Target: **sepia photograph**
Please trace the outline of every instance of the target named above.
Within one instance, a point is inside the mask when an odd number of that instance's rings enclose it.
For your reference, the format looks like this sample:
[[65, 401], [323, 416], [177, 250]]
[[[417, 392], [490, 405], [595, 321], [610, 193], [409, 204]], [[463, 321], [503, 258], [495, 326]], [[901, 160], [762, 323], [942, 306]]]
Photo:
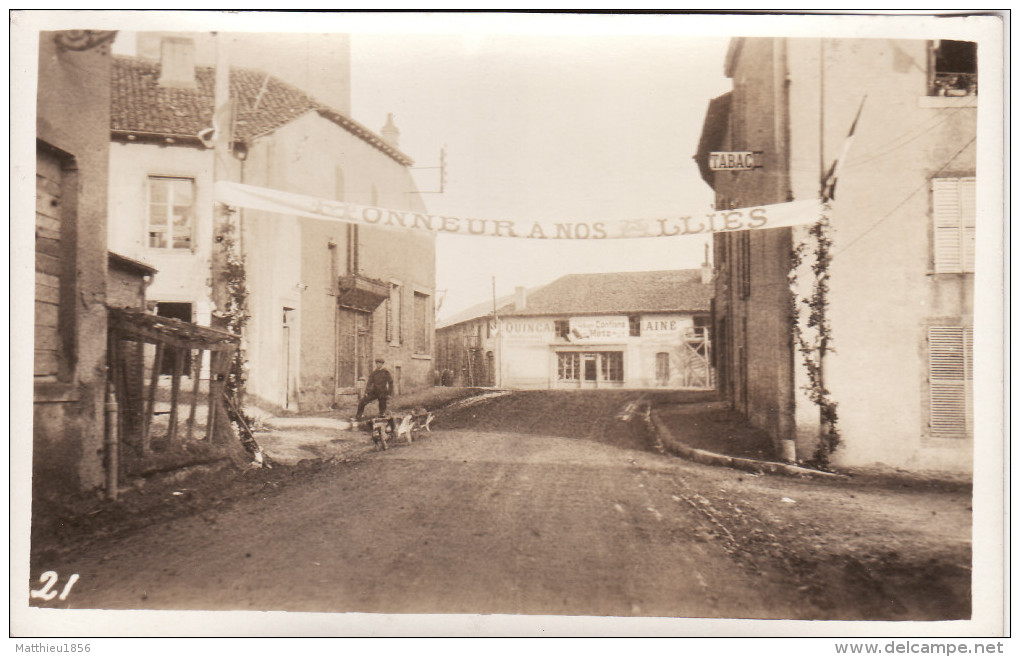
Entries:
[[[1008, 637], [1008, 444], [1004, 431], [1003, 40], [1009, 14], [815, 15], [689, 13], [45, 11], [11, 11], [11, 316], [35, 319], [11, 326], [11, 639], [22, 637], [385, 637], [389, 636]], [[822, 652], [939, 652], [939, 644], [849, 643], [827, 642]]]

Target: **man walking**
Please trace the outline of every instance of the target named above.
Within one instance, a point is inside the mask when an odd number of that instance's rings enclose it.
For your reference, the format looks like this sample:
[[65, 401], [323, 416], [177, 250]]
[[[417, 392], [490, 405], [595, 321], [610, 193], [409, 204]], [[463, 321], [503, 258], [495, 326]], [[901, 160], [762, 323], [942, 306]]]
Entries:
[[360, 420], [367, 404], [374, 400], [378, 400], [379, 415], [385, 415], [388, 399], [393, 393], [393, 381], [390, 372], [384, 367], [385, 363], [384, 359], [378, 357], [375, 361], [376, 369], [369, 375], [364, 395], [359, 402], [356, 419]]

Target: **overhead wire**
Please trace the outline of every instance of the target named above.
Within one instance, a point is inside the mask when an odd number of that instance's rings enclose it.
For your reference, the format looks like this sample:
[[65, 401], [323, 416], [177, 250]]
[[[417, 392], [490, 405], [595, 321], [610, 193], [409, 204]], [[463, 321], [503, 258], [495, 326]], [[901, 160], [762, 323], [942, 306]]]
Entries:
[[[923, 183], [912, 191], [895, 206], [881, 218], [856, 237], [849, 243], [834, 253], [833, 257], [841, 254], [845, 252], [889, 218], [901, 207], [916, 195], [920, 191], [928, 187], [930, 181], [927, 178]], [[976, 135], [969, 140], [932, 174], [932, 179], [944, 170], [965, 150], [972, 144], [976, 142]]]

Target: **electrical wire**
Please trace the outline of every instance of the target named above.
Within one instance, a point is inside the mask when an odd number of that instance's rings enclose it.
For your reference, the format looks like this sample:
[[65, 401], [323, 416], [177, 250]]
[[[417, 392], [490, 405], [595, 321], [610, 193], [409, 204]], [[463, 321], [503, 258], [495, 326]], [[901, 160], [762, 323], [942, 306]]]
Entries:
[[[893, 215], [896, 211], [910, 200], [919, 192], [927, 187], [930, 183], [930, 179], [926, 179], [922, 184], [915, 189], [903, 199], [887, 213], [844, 247], [834, 253], [833, 257], [840, 255], [848, 250], [864, 237]], [[972, 144], [976, 142], [976, 135], [966, 143], [932, 174], [931, 178], [935, 177], [951, 164], [958, 156]]]

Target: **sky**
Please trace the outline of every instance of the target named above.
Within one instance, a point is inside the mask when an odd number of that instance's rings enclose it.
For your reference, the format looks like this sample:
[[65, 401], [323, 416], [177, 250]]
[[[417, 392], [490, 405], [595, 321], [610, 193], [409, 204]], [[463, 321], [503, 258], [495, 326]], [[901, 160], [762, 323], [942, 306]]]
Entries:
[[[367, 28], [351, 30], [351, 113], [354, 119], [379, 132], [391, 112], [400, 131], [400, 148], [415, 161], [415, 179], [429, 213], [461, 217], [531, 221], [587, 221], [652, 218], [700, 213], [709, 209], [713, 195], [692, 161], [708, 101], [731, 88], [722, 68], [729, 37], [691, 37], [681, 17], [650, 17], [646, 20], [562, 16], [527, 20], [443, 20], [422, 31], [420, 21], [379, 20]], [[705, 236], [598, 241], [532, 240], [442, 234], [438, 236], [436, 286], [440, 320], [473, 305], [491, 301], [494, 280], [497, 297], [511, 293], [516, 286], [535, 287], [570, 273], [696, 268], [705, 260]], [[133, 54], [133, 31], [119, 34], [114, 51]], [[441, 195], [438, 169], [441, 148], [446, 151], [447, 177]]]
[[[579, 221], [647, 218], [706, 211], [713, 197], [693, 162], [707, 101], [731, 88], [722, 71], [728, 38], [612, 34], [588, 35], [504, 34], [473, 31], [447, 34], [354, 34], [352, 38], [352, 115], [370, 128], [380, 129], [391, 111], [400, 130], [400, 147], [422, 167], [438, 166], [440, 149], [446, 149], [447, 177], [444, 194], [423, 194], [429, 213], [494, 219]], [[440, 318], [491, 300], [494, 276], [497, 296], [511, 293], [516, 286], [534, 287], [570, 273], [696, 268], [704, 261], [707, 238], [662, 238], [610, 241], [526, 240], [441, 234], [437, 241], [437, 291], [443, 299]], [[438, 171], [423, 168], [415, 174], [421, 191], [439, 190]]]

